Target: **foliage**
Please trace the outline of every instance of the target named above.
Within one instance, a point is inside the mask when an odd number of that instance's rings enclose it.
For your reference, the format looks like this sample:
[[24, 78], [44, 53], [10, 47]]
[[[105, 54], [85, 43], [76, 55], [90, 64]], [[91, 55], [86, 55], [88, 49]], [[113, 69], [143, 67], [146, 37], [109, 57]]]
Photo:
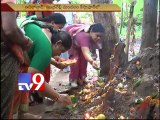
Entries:
[[[135, 36], [136, 38], [140, 38], [142, 33], [142, 26], [141, 28], [142, 24], [143, 12], [143, 7], [144, 1], [140, 0], [136, 0], [136, 5], [135, 3], [133, 18], [136, 20], [135, 25]], [[123, 19], [122, 23], [123, 21], [122, 31], [120, 36], [121, 38], [125, 38], [126, 34], [127, 27], [129, 15], [129, 13], [131, 2], [134, 0], [113, 0], [113, 4], [116, 4], [122, 8], [122, 1], [123, 3]], [[93, 21], [93, 17], [92, 13], [86, 12], [82, 12], [84, 13], [79, 13], [79, 17], [82, 18], [90, 18], [91, 23]], [[117, 12], [116, 14], [116, 18], [118, 21], [118, 25], [117, 23], [119, 31], [120, 31], [120, 22], [122, 13], [121, 12]], [[83, 4], [84, 2], [84, 0], [71, 0], [72, 4]]]
[[[142, 22], [143, 13], [142, 15], [143, 11], [143, 4], [144, 4], [142, 0], [137, 0], [135, 5], [134, 12], [134, 17], [138, 17], [137, 18], [140, 23]], [[123, 1], [117, 0], [113, 0], [113, 3], [118, 5], [118, 7], [119, 5], [121, 9], [122, 7], [122, 1], [124, 5], [123, 4], [123, 8], [125, 15], [123, 16], [128, 17], [126, 12], [129, 12], [130, 5], [132, 0], [121, 0]], [[122, 13], [119, 13], [119, 17], [121, 14]]]
[[25, 2], [25, 0], [16, 0], [16, 3], [19, 4], [24, 4]]
[[[135, 28], [135, 38], [140, 38], [142, 33], [142, 26], [140, 25], [136, 25]], [[125, 39], [127, 28], [127, 26], [123, 26], [122, 31], [120, 37], [124, 39]], [[120, 25], [118, 28], [119, 32], [120, 30]]]
[[74, 4], [89, 4], [90, 2], [90, 0], [71, 0], [71, 3]]
[[138, 87], [139, 87], [143, 80], [141, 79], [139, 79], [134, 82], [133, 90], [134, 90]]
[[77, 109], [77, 105], [79, 97], [78, 99], [78, 97], [74, 95], [70, 95], [72, 103], [72, 104], [67, 106], [67, 108], [71, 111], [73, 111]]
[[80, 4], [80, 0], [71, 0], [71, 4]]
[[[80, 12], [79, 11], [78, 16], [80, 19], [85, 19], [90, 21], [90, 25], [91, 24], [94, 22], [93, 17], [93, 16], [92, 12]], [[90, 0], [71, 0], [71, 4], [86, 4], [90, 3]]]
[[[140, 0], [137, 0], [134, 8], [133, 18], [136, 20], [135, 23], [135, 34], [136, 38], [139, 37], [137, 38], [141, 37], [142, 30], [141, 30], [143, 15], [143, 6], [144, 2], [143, 4], [144, 1]], [[121, 0], [123, 1], [118, 0], [113, 0], [113, 3], [116, 4], [122, 8], [122, 2], [123, 2], [123, 21], [121, 22], [123, 22], [122, 26], [123, 24], [122, 28], [122, 32], [120, 36], [121, 38], [125, 38], [127, 28], [126, 28], [128, 23], [129, 13], [131, 2], [134, 0]], [[120, 21], [121, 15], [122, 13], [120, 12], [121, 13], [116, 13], [117, 17], [117, 19], [119, 19]], [[120, 29], [120, 23], [118, 23], [118, 29]]]
[[80, 18], [89, 19], [91, 25], [94, 21], [94, 20], [92, 12], [80, 12], [79, 15]]
[[[19, 4], [25, 4], [25, 0], [16, 0], [16, 3]], [[21, 17], [25, 17], [26, 16], [26, 12], [19, 12], [19, 16]]]

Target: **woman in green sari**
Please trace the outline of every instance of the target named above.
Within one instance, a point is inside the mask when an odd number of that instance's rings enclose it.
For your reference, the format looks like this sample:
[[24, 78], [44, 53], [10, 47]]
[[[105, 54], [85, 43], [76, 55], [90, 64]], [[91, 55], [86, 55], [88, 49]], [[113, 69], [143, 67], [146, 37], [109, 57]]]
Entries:
[[[64, 31], [58, 31], [53, 29], [52, 26], [53, 22], [49, 22], [52, 24], [48, 25], [42, 25], [37, 22], [30, 22], [24, 25], [24, 29], [25, 35], [29, 37], [33, 42], [33, 44], [29, 50], [27, 51], [30, 61], [30, 63], [25, 72], [32, 73], [39, 73], [43, 72], [50, 63], [52, 57], [59, 55], [64, 52], [71, 48], [72, 40], [69, 34]], [[17, 85], [17, 91], [15, 92], [14, 101], [14, 105], [13, 103], [14, 110], [18, 110], [18, 115], [21, 120], [22, 118], [29, 119], [35, 119], [33, 118], [40, 119], [41, 117], [42, 116], [33, 115], [29, 113], [28, 112], [28, 98], [29, 92], [27, 91], [19, 91]], [[60, 102], [66, 105], [67, 105], [71, 104], [71, 100], [69, 96], [66, 94], [60, 94], [56, 91], [46, 82], [45, 83], [45, 89], [41, 94], [54, 100], [58, 102]], [[42, 22], [48, 22], [52, 20], [52, 17], [47, 16], [49, 17]]]

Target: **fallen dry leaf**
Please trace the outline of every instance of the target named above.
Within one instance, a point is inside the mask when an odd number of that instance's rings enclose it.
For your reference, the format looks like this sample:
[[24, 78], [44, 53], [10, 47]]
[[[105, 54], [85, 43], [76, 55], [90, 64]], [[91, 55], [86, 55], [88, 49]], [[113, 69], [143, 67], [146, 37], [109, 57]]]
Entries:
[[91, 95], [84, 95], [86, 96], [82, 97], [82, 100], [87, 101], [85, 100], [90, 100], [91, 99]]
[[83, 93], [86, 94], [91, 92], [91, 90], [89, 89], [83, 89]]
[[97, 91], [93, 91], [95, 92], [91, 92], [92, 97], [93, 96], [97, 94], [99, 92]]
[[104, 93], [104, 95], [103, 93], [101, 97], [105, 97], [106, 95], [106, 93]]
[[122, 90], [118, 89], [115, 89], [115, 91], [120, 93], [123, 94], [127, 93], [127, 90], [120, 89]]
[[86, 85], [86, 88], [90, 88], [93, 87], [93, 84], [89, 83]]

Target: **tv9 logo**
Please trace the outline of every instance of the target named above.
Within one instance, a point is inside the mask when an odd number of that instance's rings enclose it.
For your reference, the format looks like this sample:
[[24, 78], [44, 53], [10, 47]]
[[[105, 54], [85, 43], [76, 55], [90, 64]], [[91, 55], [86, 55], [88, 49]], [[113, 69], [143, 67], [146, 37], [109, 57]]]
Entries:
[[45, 80], [44, 79], [44, 75], [40, 73], [33, 73], [35, 74], [31, 73], [19, 73], [18, 76], [18, 90], [25, 91], [33, 90], [40, 91], [44, 91], [44, 84]]

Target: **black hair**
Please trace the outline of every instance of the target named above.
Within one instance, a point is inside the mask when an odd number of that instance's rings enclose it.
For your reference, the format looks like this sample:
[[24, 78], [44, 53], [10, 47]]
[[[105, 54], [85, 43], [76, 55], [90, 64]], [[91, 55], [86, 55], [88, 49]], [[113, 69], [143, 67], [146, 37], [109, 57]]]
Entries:
[[58, 41], [61, 40], [62, 42], [62, 44], [66, 50], [70, 49], [72, 44], [72, 39], [68, 32], [64, 31], [61, 31], [53, 29], [52, 29], [51, 33], [52, 31], [51, 43], [54, 44]]
[[89, 29], [89, 32], [105, 32], [105, 30], [101, 23], [97, 23], [92, 25], [91, 25]]
[[54, 29], [52, 25], [40, 24], [39, 22], [35, 21], [31, 22], [42, 28], [48, 28], [50, 31], [51, 33], [53, 28]]
[[66, 24], [66, 19], [64, 15], [60, 13], [52, 13], [52, 14], [46, 17], [42, 18], [32, 18], [32, 20], [40, 21], [44, 22], [48, 22], [49, 23], [54, 22], [56, 24]]
[[62, 42], [62, 44], [67, 51], [68, 48], [69, 50], [72, 44], [72, 39], [68, 32], [60, 30], [58, 30], [54, 29], [51, 25], [44, 25], [37, 23], [39, 22], [34, 21], [33, 23], [37, 25], [42, 28], [48, 28], [50, 31], [52, 35], [51, 39], [51, 43], [54, 44], [58, 41], [61, 40]]
[[50, 22], [54, 21], [55, 24], [66, 24], [66, 19], [63, 14], [58, 13], [54, 13], [48, 16], [49, 17], [41, 18], [33, 18], [31, 19], [36, 21], [32, 22], [42, 28], [48, 28], [52, 34], [51, 41], [52, 44], [54, 44], [58, 41], [61, 40], [62, 42], [62, 44], [67, 51], [68, 48], [69, 50], [72, 44], [72, 40], [70, 34], [65, 31], [60, 31], [53, 28], [53, 26], [49, 25], [41, 24], [37, 22], [39, 21], [46, 22]]

